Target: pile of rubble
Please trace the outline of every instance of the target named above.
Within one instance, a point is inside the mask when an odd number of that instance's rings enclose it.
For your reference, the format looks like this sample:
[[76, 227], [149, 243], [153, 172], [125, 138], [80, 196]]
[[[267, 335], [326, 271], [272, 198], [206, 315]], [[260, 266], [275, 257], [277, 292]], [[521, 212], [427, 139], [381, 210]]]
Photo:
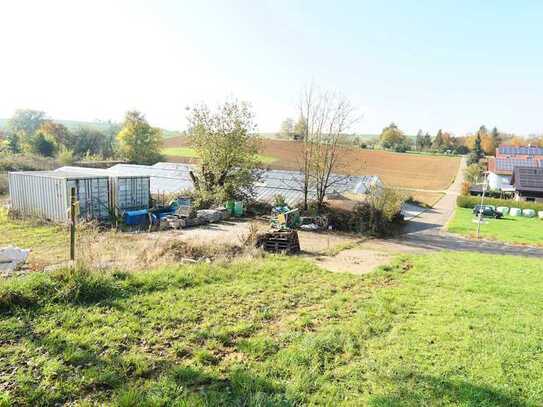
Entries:
[[180, 229], [212, 223], [221, 221], [229, 218], [231, 215], [229, 210], [225, 208], [208, 209], [193, 211], [187, 211], [184, 207], [180, 207], [174, 214], [168, 215], [161, 219], [160, 224], [160, 230], [171, 229]]

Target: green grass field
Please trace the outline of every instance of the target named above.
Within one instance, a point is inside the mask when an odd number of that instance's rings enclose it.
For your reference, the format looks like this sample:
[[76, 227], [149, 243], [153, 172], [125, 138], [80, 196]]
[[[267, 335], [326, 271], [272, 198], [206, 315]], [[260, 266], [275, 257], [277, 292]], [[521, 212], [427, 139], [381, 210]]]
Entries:
[[0, 405], [109, 404], [121, 406], [201, 406], [396, 405], [533, 406], [543, 404], [542, 312], [543, 264], [540, 260], [473, 254], [439, 254], [401, 258], [395, 264], [365, 276], [329, 273], [298, 258], [274, 257], [226, 265], [208, 264], [169, 267], [141, 273], [66, 271], [34, 274], [0, 283]]
[[[485, 218], [486, 224], [481, 224], [480, 236], [485, 239], [501, 241], [512, 244], [539, 246], [543, 246], [543, 222], [537, 218], [513, 217], [507, 216], [502, 219], [491, 219]], [[471, 209], [463, 208], [456, 208], [455, 214], [448, 226], [448, 231], [470, 237], [476, 237], [477, 224], [473, 222], [474, 216]]]
[[163, 148], [161, 152], [165, 155], [170, 156], [174, 156], [192, 158], [197, 158], [198, 156], [196, 152], [193, 148], [187, 147], [171, 147], [167, 148]]
[[[162, 154], [169, 156], [181, 157], [192, 158], [198, 158], [197, 152], [193, 148], [189, 147], [171, 147], [162, 149]], [[258, 159], [264, 164], [270, 164], [278, 160], [276, 159], [278, 158], [264, 155], [258, 155]]]

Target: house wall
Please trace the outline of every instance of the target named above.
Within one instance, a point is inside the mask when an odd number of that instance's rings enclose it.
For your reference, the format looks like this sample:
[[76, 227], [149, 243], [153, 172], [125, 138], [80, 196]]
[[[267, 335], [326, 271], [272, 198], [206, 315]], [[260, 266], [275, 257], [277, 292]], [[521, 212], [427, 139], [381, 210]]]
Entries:
[[492, 190], [501, 190], [503, 186], [511, 186], [511, 176], [507, 175], [503, 175], [494, 173], [495, 172], [489, 172], [488, 176], [488, 180], [489, 188]]

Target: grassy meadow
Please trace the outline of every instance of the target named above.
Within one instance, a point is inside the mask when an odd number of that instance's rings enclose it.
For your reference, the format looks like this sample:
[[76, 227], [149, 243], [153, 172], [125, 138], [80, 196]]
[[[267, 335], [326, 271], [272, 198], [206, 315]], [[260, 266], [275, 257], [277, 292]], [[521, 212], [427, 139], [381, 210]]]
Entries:
[[439, 405], [534, 406], [543, 404], [543, 355], [541, 351], [543, 264], [540, 260], [472, 254], [442, 253], [400, 258], [394, 264], [364, 276], [326, 272], [297, 257], [268, 256], [256, 261], [164, 267], [141, 273], [77, 271], [63, 270], [51, 273], [36, 273], [3, 281], [0, 290], [0, 405], [109, 404], [121, 406], [214, 405], [274, 406], [315, 405]]
[[[169, 157], [195, 158], [198, 158], [198, 154], [193, 148], [189, 147], [166, 147], [161, 150], [162, 154]], [[265, 155], [260, 155], [260, 154], [256, 157], [264, 164], [270, 164], [278, 160], [276, 158], [271, 156]]]
[[[480, 233], [481, 238], [486, 239], [500, 241], [511, 244], [538, 246], [543, 246], [543, 221], [537, 218], [513, 217], [508, 215], [500, 219], [494, 219], [484, 218], [487, 224], [481, 224]], [[477, 223], [473, 222], [474, 217], [472, 209], [464, 208], [456, 208], [454, 218], [450, 221], [447, 231], [469, 237], [476, 237], [477, 227]]]

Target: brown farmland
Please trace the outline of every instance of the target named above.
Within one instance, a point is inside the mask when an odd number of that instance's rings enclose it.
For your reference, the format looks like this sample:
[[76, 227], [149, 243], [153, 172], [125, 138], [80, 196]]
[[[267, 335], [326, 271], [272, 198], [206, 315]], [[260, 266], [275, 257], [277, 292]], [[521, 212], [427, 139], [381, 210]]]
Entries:
[[[435, 156], [395, 153], [386, 151], [345, 148], [342, 153], [342, 160], [345, 164], [342, 172], [354, 175], [379, 175], [386, 185], [410, 189], [415, 189], [435, 191], [446, 189], [453, 180], [458, 170], [460, 160], [456, 157]], [[301, 144], [296, 142], [265, 139], [262, 142], [261, 154], [277, 158], [269, 167], [275, 169], [297, 170], [298, 166], [298, 160]], [[186, 138], [177, 137], [165, 140], [165, 147], [175, 147], [188, 146], [189, 144]], [[195, 159], [169, 156], [167, 161], [178, 162], [191, 162]]]

